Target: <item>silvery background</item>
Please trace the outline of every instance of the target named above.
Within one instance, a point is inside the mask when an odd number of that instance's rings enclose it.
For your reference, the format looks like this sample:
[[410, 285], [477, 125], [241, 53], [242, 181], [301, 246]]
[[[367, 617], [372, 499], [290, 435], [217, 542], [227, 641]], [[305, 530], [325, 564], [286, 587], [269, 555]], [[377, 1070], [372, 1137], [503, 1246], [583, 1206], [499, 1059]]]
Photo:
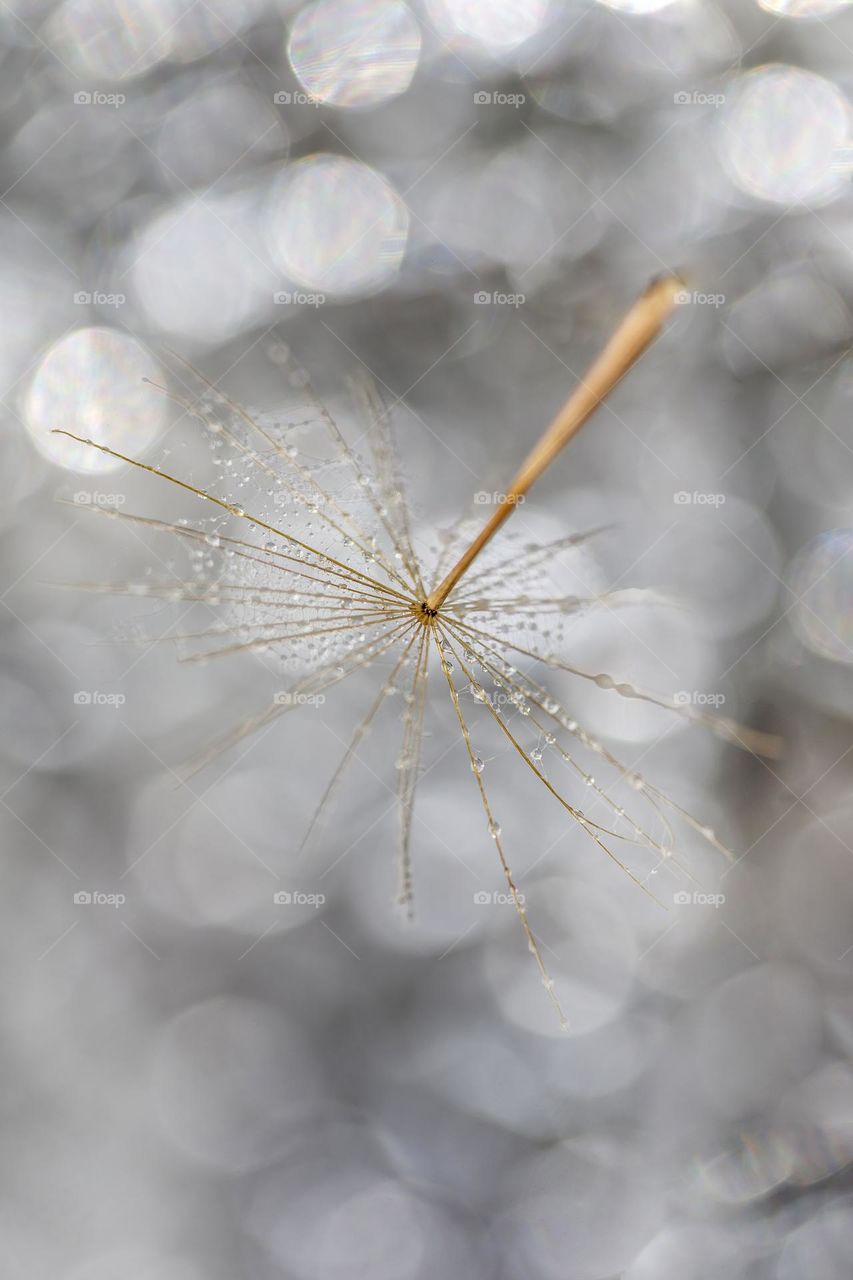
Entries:
[[[28, 1280], [411, 1280], [443, 1276], [517, 1280], [844, 1280], [853, 1248], [848, 1162], [853, 1154], [853, 850], [850, 846], [853, 435], [851, 405], [853, 11], [848, 0], [399, 0], [133, 0], [6, 0], [0, 5], [2, 500], [2, 1110], [4, 1270]], [[223, 726], [258, 707], [282, 681], [271, 654], [189, 665], [153, 637], [172, 623], [167, 604], [49, 585], [122, 583], [180, 562], [97, 511], [198, 514], [155, 482], [48, 431], [61, 426], [179, 470], [192, 456], [176, 407], [147, 385], [176, 351], [254, 409], [287, 412], [276, 343], [287, 341], [333, 400], [352, 369], [366, 365], [393, 404], [419, 529], [446, 525], [477, 492], [491, 500], [646, 280], [674, 267], [685, 273], [685, 296], [665, 334], [514, 518], [522, 539], [612, 522], [583, 570], [599, 586], [648, 587], [692, 606], [597, 612], [572, 626], [571, 657], [785, 735], [785, 756], [766, 763], [663, 716], [566, 681], [560, 692], [586, 724], [720, 832], [737, 856], [732, 867], [686, 842], [696, 884], [659, 876], [664, 912], [647, 901], [521, 774], [497, 741], [482, 746], [510, 853], [573, 1024], [567, 1036], [555, 1025], [511, 910], [447, 707], [434, 714], [415, 824], [415, 924], [394, 915], [394, 715], [366, 748], [330, 825], [298, 864], [300, 834], [369, 692], [354, 684], [184, 785], [174, 771]]]

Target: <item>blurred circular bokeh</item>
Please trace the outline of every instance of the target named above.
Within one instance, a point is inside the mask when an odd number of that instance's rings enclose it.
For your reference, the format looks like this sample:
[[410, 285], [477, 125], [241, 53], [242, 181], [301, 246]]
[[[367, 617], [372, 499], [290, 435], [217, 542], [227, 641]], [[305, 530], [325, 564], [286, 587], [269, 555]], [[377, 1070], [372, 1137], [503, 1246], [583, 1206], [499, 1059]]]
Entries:
[[754, 69], [731, 83], [721, 115], [720, 145], [725, 163], [736, 185], [748, 195], [779, 205], [823, 204], [841, 195], [851, 180], [851, 112], [847, 97], [835, 82], [796, 66], [774, 65]]
[[135, 337], [116, 329], [96, 326], [76, 329], [53, 344], [40, 359], [32, 375], [23, 406], [26, 425], [35, 446], [47, 459], [69, 470], [85, 473], [104, 473], [122, 467], [122, 461], [53, 431], [64, 431], [107, 446], [130, 457], [138, 457], [157, 436], [166, 421], [166, 401], [154, 395], [144, 381], [160, 382], [164, 374], [161, 365]]
[[[853, 1213], [853, 875], [851, 625], [853, 530], [852, 0], [12, 0], [0, 6], [1, 628], [0, 808], [4, 1193], [0, 1246], [8, 1274], [32, 1280], [613, 1280], [849, 1280]], [[497, 690], [493, 717], [462, 645], [453, 670], [474, 768], [440, 664], [432, 664], [407, 867], [399, 852], [412, 667], [391, 678], [396, 651], [342, 680], [364, 631], [337, 632], [352, 599], [335, 598], [326, 635], [282, 636], [273, 557], [314, 574], [286, 532], [335, 556], [346, 539], [326, 518], [359, 524], [342, 561], [373, 574], [372, 524], [397, 520], [404, 491], [427, 592], [506, 496], [509, 480], [648, 280], [675, 269], [685, 278], [679, 305], [660, 335], [494, 537], [467, 581], [471, 621], [497, 636], [524, 697]], [[52, 429], [94, 440], [254, 512], [266, 530]], [[329, 659], [324, 697], [293, 706], [292, 687]], [[532, 956], [507, 880], [513, 878], [547, 975]], [[337, 430], [363, 457], [360, 478], [343, 462]], [[413, 918], [394, 904], [410, 873]], [[394, 688], [370, 720], [383, 681]]]
[[853, 662], [853, 529], [837, 529], [821, 534], [798, 553], [789, 570], [789, 584], [795, 598], [791, 614], [792, 623], [803, 642], [811, 651], [823, 657], [848, 664]]
[[290, 63], [305, 91], [319, 102], [340, 107], [371, 107], [406, 91], [415, 73], [421, 49], [421, 34], [417, 21], [404, 0], [318, 0], [299, 11], [291, 29], [288, 47]]
[[340, 298], [360, 297], [377, 292], [389, 284], [397, 274], [406, 247], [409, 219], [405, 204], [389, 182], [373, 168], [346, 157], [315, 155], [304, 159], [288, 168], [270, 192], [267, 211], [268, 238], [274, 262], [288, 279], [313, 293]]

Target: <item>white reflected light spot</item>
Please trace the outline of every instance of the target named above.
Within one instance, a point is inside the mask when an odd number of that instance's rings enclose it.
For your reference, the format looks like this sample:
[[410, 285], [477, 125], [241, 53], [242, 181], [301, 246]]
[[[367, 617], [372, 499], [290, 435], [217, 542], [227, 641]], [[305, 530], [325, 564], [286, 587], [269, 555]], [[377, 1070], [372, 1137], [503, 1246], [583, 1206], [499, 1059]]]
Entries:
[[791, 613], [792, 624], [801, 641], [814, 653], [838, 662], [853, 663], [853, 529], [836, 529], [822, 534], [806, 545], [794, 559], [789, 575], [790, 586], [799, 601]]
[[769, 12], [792, 18], [813, 18], [817, 19], [828, 16], [849, 7], [853, 0], [759, 0], [760, 6]]
[[442, 36], [449, 40], [477, 45], [489, 50], [503, 51], [513, 49], [535, 36], [544, 24], [549, 8], [549, 0], [429, 0], [428, 7], [431, 20]]
[[673, 4], [676, 0], [598, 0], [602, 4], [611, 9], [632, 14], [647, 14], [657, 12]]
[[378, 292], [396, 276], [407, 242], [409, 219], [407, 209], [395, 190], [378, 172], [355, 160], [329, 155], [314, 155], [289, 167], [272, 190], [268, 212], [269, 249], [278, 268], [291, 280], [305, 288], [340, 298], [365, 296]]
[[131, 336], [103, 326], [77, 329], [56, 342], [42, 358], [32, 378], [24, 402], [24, 420], [37, 449], [52, 462], [76, 472], [97, 473], [114, 470], [124, 464], [88, 446], [51, 433], [57, 427], [137, 457], [151, 443], [165, 423], [166, 401], [142, 380], [146, 378], [159, 383], [164, 377], [159, 363]]
[[293, 71], [306, 91], [319, 101], [340, 107], [369, 107], [399, 95], [408, 88], [417, 67], [421, 48], [421, 33], [417, 22], [404, 0], [319, 0], [299, 12], [291, 31], [288, 52]]
[[204, 3], [189, 3], [185, 0], [126, 0], [120, 5], [111, 0], [64, 0], [44, 24], [44, 43], [62, 62], [81, 75], [121, 80], [142, 76], [156, 66], [168, 61], [187, 63], [204, 57], [230, 42], [260, 17], [264, 10], [263, 0], [208, 0]]
[[192, 197], [179, 200], [152, 219], [129, 249], [131, 260], [125, 272], [130, 281], [135, 300], [159, 331], [201, 344], [215, 344], [229, 339], [263, 317], [275, 285], [274, 273], [255, 247], [258, 235], [258, 200], [253, 191], [240, 191], [221, 198], [209, 197], [202, 201]]
[[754, 70], [736, 80], [721, 117], [721, 148], [724, 162], [735, 184], [749, 195], [779, 204], [823, 203], [835, 197], [849, 184], [851, 120], [850, 105], [837, 85], [814, 73], [786, 65], [772, 65]]

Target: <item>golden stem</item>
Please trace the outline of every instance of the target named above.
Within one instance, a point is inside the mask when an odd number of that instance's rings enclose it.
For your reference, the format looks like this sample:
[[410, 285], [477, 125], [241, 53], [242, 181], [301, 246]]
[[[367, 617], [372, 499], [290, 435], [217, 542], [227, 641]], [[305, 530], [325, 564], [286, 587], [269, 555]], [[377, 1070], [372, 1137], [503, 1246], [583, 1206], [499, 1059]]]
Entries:
[[580, 429], [605, 397], [618, 383], [658, 334], [684, 286], [678, 277], [671, 275], [654, 280], [629, 310], [597, 359], [568, 399], [524, 462], [504, 498], [481, 531], [426, 602], [426, 609], [437, 610], [480, 552], [491, 539], [536, 480]]

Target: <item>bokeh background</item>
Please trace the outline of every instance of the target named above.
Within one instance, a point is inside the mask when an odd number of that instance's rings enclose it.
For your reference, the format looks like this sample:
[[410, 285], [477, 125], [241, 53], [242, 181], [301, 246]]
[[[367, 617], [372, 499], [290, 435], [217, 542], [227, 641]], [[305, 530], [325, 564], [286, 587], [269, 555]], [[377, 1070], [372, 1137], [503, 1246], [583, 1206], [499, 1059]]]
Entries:
[[[8, 1273], [34, 1280], [395, 1280], [462, 1276], [487, 1280], [847, 1280], [853, 1248], [849, 1163], [853, 1153], [853, 827], [850, 798], [853, 631], [852, 137], [853, 5], [843, 0], [328, 0], [304, 6], [279, 0], [4, 0], [0, 5], [0, 380], [2, 387], [3, 732], [0, 741], [3, 1195], [0, 1249]], [[656, 908], [514, 769], [500, 741], [479, 741], [509, 852], [573, 1025], [559, 1032], [522, 942], [447, 707], [432, 719], [414, 833], [416, 921], [394, 914], [396, 712], [363, 751], [331, 822], [300, 861], [300, 835], [367, 697], [358, 680], [185, 784], [175, 772], [200, 746], [283, 684], [274, 653], [182, 665], [169, 641], [169, 602], [76, 589], [184, 571], [180, 555], [98, 515], [113, 510], [198, 515], [155, 482], [50, 432], [60, 426], [184, 472], [196, 455], [180, 410], [141, 379], [163, 382], [174, 351], [258, 413], [286, 418], [292, 398], [279, 358], [286, 342], [333, 402], [352, 371], [367, 368], [393, 407], [417, 525], [427, 542], [478, 494], [498, 491], [623, 311], [652, 275], [680, 268], [685, 297], [660, 340], [512, 520], [523, 542], [605, 523], [610, 531], [558, 571], [598, 588], [647, 589], [680, 605], [594, 611], [571, 622], [568, 657], [784, 735], [784, 757], [762, 762], [657, 712], [565, 679], [559, 691], [585, 725], [711, 825], [736, 852], [733, 865], [685, 840], [695, 884], [660, 873]]]

